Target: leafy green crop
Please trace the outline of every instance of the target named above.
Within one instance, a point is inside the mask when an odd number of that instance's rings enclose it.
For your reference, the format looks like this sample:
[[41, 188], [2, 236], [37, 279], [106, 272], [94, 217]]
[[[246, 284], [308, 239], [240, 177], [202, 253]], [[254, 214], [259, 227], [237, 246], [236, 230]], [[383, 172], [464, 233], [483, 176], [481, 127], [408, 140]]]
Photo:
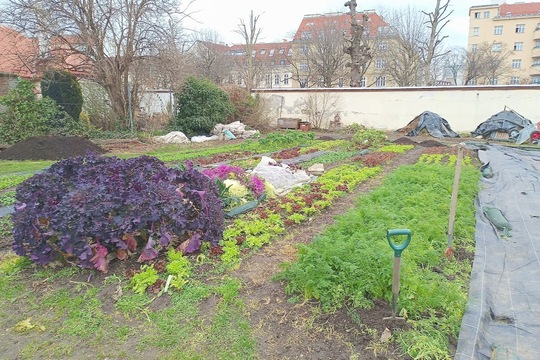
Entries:
[[25, 175], [8, 175], [0, 176], [0, 190], [2, 190], [14, 187], [21, 183], [32, 176], [32, 174], [27, 174]]
[[327, 164], [336, 163], [353, 157], [358, 154], [358, 151], [333, 151], [307, 161], [301, 164], [303, 168], [308, 168], [312, 165], [318, 163], [323, 164]]
[[0, 193], [0, 207], [12, 205], [15, 203], [15, 191], [7, 191], [3, 193]]
[[377, 151], [382, 152], [387, 152], [400, 153], [405, 153], [405, 152], [414, 148], [414, 145], [404, 145], [393, 144], [389, 145], [386, 145], [378, 149]]
[[[419, 163], [412, 166], [400, 167], [386, 178], [383, 185], [360, 199], [356, 208], [338, 218], [337, 222], [311, 244], [300, 246], [298, 262], [288, 264], [278, 278], [289, 281], [286, 288], [288, 293], [305, 298], [315, 298], [327, 309], [340, 307], [347, 302], [360, 307], [370, 306], [373, 300], [378, 298], [390, 301], [391, 295], [393, 253], [386, 240], [386, 230], [396, 228], [410, 228], [413, 232], [412, 242], [402, 256], [401, 286], [399, 304], [413, 320], [420, 320], [427, 313], [445, 314], [435, 324], [439, 332], [456, 339], [466, 301], [467, 281], [448, 281], [449, 271], [437, 272], [434, 268], [444, 268], [445, 262], [444, 252], [447, 245], [446, 230], [454, 171], [454, 167]], [[455, 246], [469, 248], [474, 241], [475, 212], [474, 201], [477, 191], [479, 172], [469, 165], [462, 168], [462, 174], [456, 221]], [[457, 277], [469, 276], [460, 271], [451, 275]], [[419, 323], [420, 331], [424, 331], [423, 323]], [[425, 359], [433, 358], [427, 355]]]
[[130, 284], [134, 292], [139, 294], [143, 294], [149, 286], [151, 286], [157, 281], [159, 277], [157, 271], [153, 266], [149, 265], [143, 265], [140, 272], [135, 274], [132, 278]]

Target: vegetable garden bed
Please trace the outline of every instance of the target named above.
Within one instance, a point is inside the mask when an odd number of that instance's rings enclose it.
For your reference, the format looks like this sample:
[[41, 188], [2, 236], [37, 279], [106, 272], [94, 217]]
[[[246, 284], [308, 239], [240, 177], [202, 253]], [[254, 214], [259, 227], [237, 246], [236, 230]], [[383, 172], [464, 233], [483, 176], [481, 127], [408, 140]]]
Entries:
[[[28, 263], [10, 255], [3, 255], [0, 267], [0, 323], [7, 331], [0, 343], [1, 349], [10, 344], [6, 357], [103, 358], [231, 358], [328, 358], [396, 359], [404, 354], [421, 359], [449, 358], [459, 325], [470, 263], [470, 202], [474, 195], [475, 169], [469, 165], [464, 172], [468, 187], [459, 203], [463, 233], [456, 233], [456, 258], [448, 262], [444, 257], [444, 214], [452, 178], [452, 155], [436, 155], [437, 151], [448, 153], [448, 148], [430, 149], [431, 155], [420, 156], [427, 149], [391, 146], [360, 156], [349, 148], [348, 142], [305, 143], [297, 148], [298, 139], [279, 143], [277, 136], [266, 143], [235, 144], [224, 150], [244, 158], [265, 152], [280, 151], [281, 156], [328, 149], [329, 170], [315, 181], [284, 196], [263, 201], [254, 211], [226, 221], [225, 233], [218, 246], [204, 245], [187, 258], [168, 251], [141, 269], [134, 256], [123, 262], [112, 261], [107, 275], [71, 267], [30, 268]], [[413, 230], [414, 256], [405, 255], [404, 275], [408, 276], [400, 299], [409, 319], [403, 327], [384, 324], [381, 317], [389, 315], [390, 266], [391, 252], [380, 242], [387, 228], [407, 226]], [[156, 150], [155, 154], [175, 165], [193, 155]], [[217, 150], [198, 151], [201, 165], [222, 157]], [[433, 186], [416, 194], [406, 184], [417, 178], [420, 187], [433, 182]], [[427, 213], [440, 222], [436, 227], [422, 225]], [[433, 300], [428, 296], [436, 290], [435, 284], [446, 290]], [[382, 183], [382, 187], [362, 197], [354, 209], [358, 196]], [[390, 329], [392, 338], [380, 340], [386, 326]], [[315, 243], [302, 247], [297, 259], [296, 244], [309, 244], [314, 237]], [[353, 208], [332, 225], [334, 216], [344, 212]], [[416, 163], [420, 164], [390, 172], [398, 166]], [[281, 274], [279, 266], [285, 260], [288, 264]], [[432, 198], [431, 190], [435, 190], [441, 198]], [[448, 303], [442, 304], [443, 294], [448, 294]], [[404, 203], [396, 203], [394, 196], [404, 199]], [[375, 287], [367, 289], [361, 279]], [[431, 206], [417, 207], [423, 201]], [[167, 292], [163, 290], [171, 279]]]

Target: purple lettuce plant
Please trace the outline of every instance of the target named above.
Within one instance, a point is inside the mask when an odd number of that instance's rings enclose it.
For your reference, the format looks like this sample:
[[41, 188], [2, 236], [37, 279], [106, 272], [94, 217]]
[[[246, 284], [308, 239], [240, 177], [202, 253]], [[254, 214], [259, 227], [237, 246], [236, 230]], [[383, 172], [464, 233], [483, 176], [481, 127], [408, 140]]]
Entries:
[[148, 261], [156, 258], [161, 251], [187, 240], [187, 246], [182, 246], [185, 253], [198, 250], [203, 240], [215, 245], [222, 238], [224, 216], [215, 181], [194, 169], [189, 163], [185, 170], [172, 169], [156, 158], [144, 156], [127, 160], [90, 154], [63, 160], [51, 166], [48, 170], [25, 181], [17, 187], [15, 211], [12, 217], [14, 223], [12, 248], [18, 255], [28, 257], [37, 264], [46, 264], [62, 256], [82, 267], [95, 268], [103, 272], [107, 271], [110, 259], [115, 257], [122, 260], [140, 250], [139, 261]]

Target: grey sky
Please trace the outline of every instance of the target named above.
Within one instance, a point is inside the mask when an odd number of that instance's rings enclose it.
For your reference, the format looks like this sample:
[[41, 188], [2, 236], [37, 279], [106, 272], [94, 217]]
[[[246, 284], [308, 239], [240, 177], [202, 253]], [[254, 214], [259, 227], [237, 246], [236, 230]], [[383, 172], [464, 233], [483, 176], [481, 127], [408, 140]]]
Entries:
[[[239, 35], [234, 33], [240, 18], [247, 20], [251, 9], [256, 14], [261, 14], [259, 23], [263, 29], [261, 41], [267, 42], [280, 41], [284, 39], [289, 39], [300, 23], [304, 15], [347, 10], [343, 5], [346, 0], [274, 0], [270, 1], [236, 0], [223, 1], [209, 0], [196, 0], [190, 9], [197, 10], [192, 16], [200, 22], [186, 21], [185, 26], [192, 29], [213, 29], [219, 32], [224, 42], [229, 43], [238, 43], [242, 41]], [[450, 5], [455, 12], [451, 15], [451, 21], [445, 28], [445, 35], [449, 35], [446, 46], [459, 46], [466, 47], [468, 30], [468, 11], [470, 6], [488, 4], [495, 1], [489, 0], [451, 0]], [[379, 12], [384, 9], [410, 6], [421, 10], [432, 11], [435, 5], [435, 0], [357, 0], [359, 10], [373, 9]]]

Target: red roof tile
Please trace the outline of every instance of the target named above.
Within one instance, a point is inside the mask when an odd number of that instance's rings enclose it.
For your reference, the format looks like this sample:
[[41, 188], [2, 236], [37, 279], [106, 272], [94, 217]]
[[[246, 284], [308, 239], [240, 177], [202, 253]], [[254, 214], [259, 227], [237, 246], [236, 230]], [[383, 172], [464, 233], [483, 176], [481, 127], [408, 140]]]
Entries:
[[512, 16], [519, 15], [540, 15], [540, 2], [532, 2], [530, 3], [523, 3], [507, 4], [505, 3], [500, 5], [500, 16], [505, 16], [510, 13]]
[[0, 25], [0, 73], [9, 74], [26, 78], [32, 78], [35, 74], [35, 63], [37, 51], [37, 41], [34, 39], [26, 37], [14, 30]]
[[[329, 25], [335, 28], [339, 31], [349, 31], [350, 27], [350, 15], [346, 13], [329, 13], [331, 14], [309, 15], [305, 15], [294, 36], [294, 40], [301, 40], [303, 32], [309, 32], [313, 29], [324, 27]], [[376, 35], [380, 27], [383, 27], [388, 25], [379, 15], [374, 12], [368, 12], [368, 25], [369, 33]], [[361, 23], [361, 17], [363, 13], [357, 13], [357, 18]]]

